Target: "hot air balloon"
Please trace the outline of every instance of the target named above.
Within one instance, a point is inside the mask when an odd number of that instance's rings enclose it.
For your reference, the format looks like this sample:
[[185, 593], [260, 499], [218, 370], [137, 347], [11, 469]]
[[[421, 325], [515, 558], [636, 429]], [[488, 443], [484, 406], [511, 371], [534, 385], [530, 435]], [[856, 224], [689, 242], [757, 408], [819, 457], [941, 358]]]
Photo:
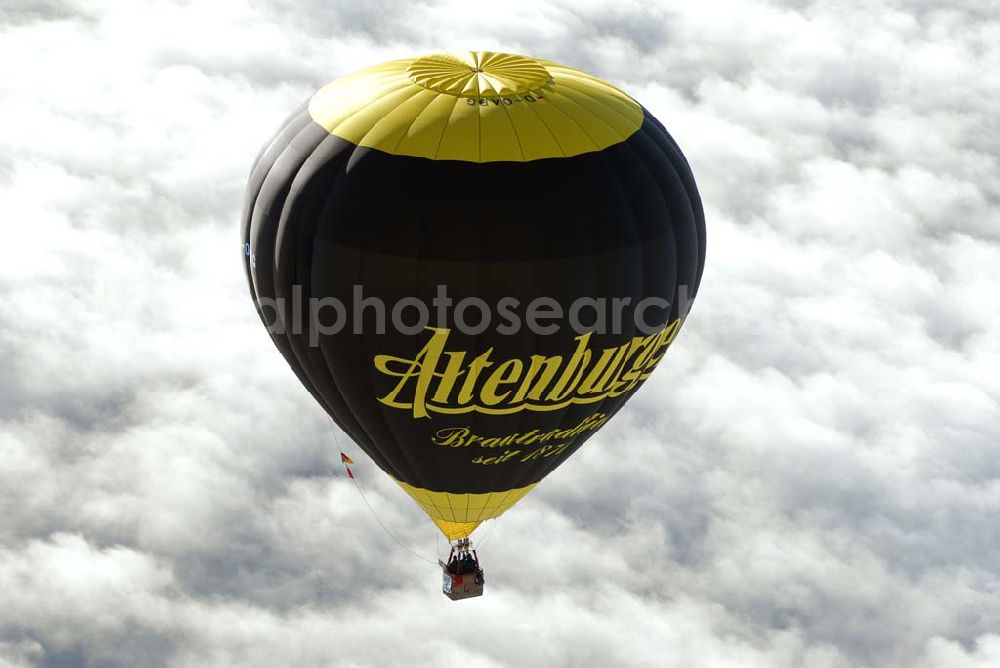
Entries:
[[242, 222], [243, 255], [252, 298], [274, 342], [304, 386], [344, 432], [423, 509], [465, 558], [471, 549], [468, 537], [479, 524], [508, 510], [609, 421], [652, 372], [677, 335], [699, 286], [705, 258], [705, 218], [690, 166], [664, 126], [629, 95], [593, 75], [550, 61], [505, 53], [467, 52], [398, 59], [343, 77], [320, 89], [286, 121], [256, 160], [247, 187]]

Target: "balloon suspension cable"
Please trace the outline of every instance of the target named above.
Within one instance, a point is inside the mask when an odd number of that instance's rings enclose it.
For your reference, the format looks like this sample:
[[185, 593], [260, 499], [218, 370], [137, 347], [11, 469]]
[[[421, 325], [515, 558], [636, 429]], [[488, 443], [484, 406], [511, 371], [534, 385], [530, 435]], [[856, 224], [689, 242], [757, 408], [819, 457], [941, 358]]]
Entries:
[[476, 549], [482, 550], [482, 549], [490, 538], [493, 536], [500, 521], [501, 517], [495, 517], [489, 527], [484, 534], [478, 541], [478, 548]]
[[[416, 552], [401, 541], [386, 525], [369, 502], [352, 473], [349, 477], [362, 500], [385, 533], [398, 545], [403, 549], [412, 555], [426, 562], [437, 565], [437, 560], [431, 560]], [[343, 452], [339, 437], [337, 434], [337, 427], [334, 421], [331, 419], [332, 430], [337, 447], [339, 451]], [[336, 475], [334, 471], [331, 468], [331, 474]]]

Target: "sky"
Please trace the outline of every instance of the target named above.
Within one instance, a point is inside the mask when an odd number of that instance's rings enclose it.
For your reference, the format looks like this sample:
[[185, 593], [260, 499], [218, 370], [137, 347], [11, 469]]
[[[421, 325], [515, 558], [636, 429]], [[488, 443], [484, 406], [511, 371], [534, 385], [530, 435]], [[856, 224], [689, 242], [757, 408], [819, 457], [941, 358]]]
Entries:
[[[993, 0], [530, 2], [275, 0], [162, 1], [4, 0], [0, 11], [0, 667], [510, 666], [983, 668], [1000, 665], [1000, 15]], [[392, 537], [382, 529], [342, 471], [328, 421], [273, 347], [250, 302], [238, 248], [240, 200], [253, 157], [291, 109], [335, 77], [392, 58], [464, 48], [528, 54], [577, 66], [617, 84], [658, 116], [684, 150], [698, 181], [707, 216], [708, 254], [702, 288], [684, 330], [653, 377], [610, 424], [480, 539], [489, 582], [486, 596], [454, 604], [441, 595], [435, 559], [445, 548], [427, 517], [355, 447], [357, 483]]]

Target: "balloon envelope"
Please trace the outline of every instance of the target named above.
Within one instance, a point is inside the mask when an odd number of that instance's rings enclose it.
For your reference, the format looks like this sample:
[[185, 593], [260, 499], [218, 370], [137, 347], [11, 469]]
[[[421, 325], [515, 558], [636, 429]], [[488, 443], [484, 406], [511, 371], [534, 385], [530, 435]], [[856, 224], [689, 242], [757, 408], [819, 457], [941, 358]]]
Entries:
[[328, 84], [290, 117], [258, 157], [248, 183], [243, 218], [243, 252], [252, 296], [273, 340], [302, 383], [345, 432], [425, 510], [450, 539], [468, 535], [482, 520], [499, 516], [565, 460], [616, 413], [653, 370], [675, 338], [699, 285], [705, 254], [704, 216], [692, 173], [679, 148], [660, 123], [628, 95], [594, 76], [553, 62], [509, 54], [470, 52], [404, 59], [372, 67]]

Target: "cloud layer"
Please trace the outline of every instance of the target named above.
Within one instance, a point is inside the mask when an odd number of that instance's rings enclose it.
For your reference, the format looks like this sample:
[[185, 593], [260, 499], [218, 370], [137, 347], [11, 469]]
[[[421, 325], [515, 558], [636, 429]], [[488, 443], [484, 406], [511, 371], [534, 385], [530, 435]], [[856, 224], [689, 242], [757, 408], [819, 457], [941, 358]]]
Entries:
[[[509, 2], [485, 7], [461, 2], [14, 2], [0, 8], [0, 199], [4, 236], [0, 256], [0, 666], [751, 666], [984, 668], [1000, 662], [1000, 268], [1000, 23], [990, 2], [615, 2]], [[408, 54], [470, 47], [528, 53], [573, 64], [616, 82], [660, 118], [683, 147], [698, 178], [709, 221], [709, 262], [695, 311], [665, 363], [623, 413], [493, 529], [484, 547], [491, 588], [484, 598], [453, 605], [438, 593], [435, 569], [399, 548], [378, 526], [348, 480], [328, 474], [339, 461], [327, 421], [272, 348], [245, 294], [236, 227], [244, 180], [255, 153], [286, 113], [322, 83], [365, 65]], [[386, 525], [421, 556], [435, 558], [434, 528], [404, 494], [358, 455], [360, 485]]]

